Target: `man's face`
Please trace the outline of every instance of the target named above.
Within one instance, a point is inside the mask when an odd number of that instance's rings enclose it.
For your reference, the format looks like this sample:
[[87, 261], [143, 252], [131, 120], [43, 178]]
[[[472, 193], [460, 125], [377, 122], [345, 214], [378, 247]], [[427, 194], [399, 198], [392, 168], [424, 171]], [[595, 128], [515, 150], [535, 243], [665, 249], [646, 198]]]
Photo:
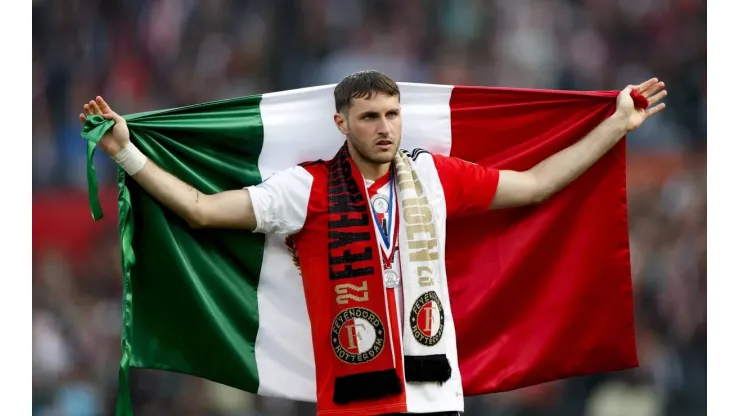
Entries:
[[399, 97], [376, 93], [367, 99], [361, 98], [352, 99], [347, 115], [337, 115], [338, 126], [346, 131], [349, 146], [354, 149], [356, 155], [371, 163], [384, 164], [392, 161], [400, 145], [402, 126]]

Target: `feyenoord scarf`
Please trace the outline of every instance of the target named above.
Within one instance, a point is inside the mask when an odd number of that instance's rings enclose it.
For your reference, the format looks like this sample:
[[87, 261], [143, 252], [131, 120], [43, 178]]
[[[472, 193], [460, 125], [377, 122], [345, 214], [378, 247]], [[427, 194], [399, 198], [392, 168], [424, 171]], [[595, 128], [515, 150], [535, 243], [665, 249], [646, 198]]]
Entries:
[[[362, 176], [351, 161], [346, 142], [334, 158], [328, 162], [328, 248], [331, 259], [340, 259], [330, 270], [327, 285], [333, 296], [365, 284], [362, 298], [345, 297], [342, 303], [332, 303], [332, 316], [331, 345], [337, 358], [334, 365], [335, 387], [334, 402], [341, 404], [367, 399], [374, 399], [401, 393], [401, 386], [395, 370], [403, 353], [405, 376], [408, 382], [444, 382], [451, 377], [451, 369], [441, 340], [444, 335], [444, 312], [442, 300], [436, 286], [442, 271], [433, 210], [424, 193], [424, 188], [406, 155], [400, 152], [394, 158], [393, 165], [399, 198], [399, 250], [404, 298], [403, 325], [403, 351], [394, 351], [392, 338], [400, 335], [391, 333], [391, 321], [398, 318], [388, 311], [395, 310], [386, 296], [386, 280], [392, 285], [394, 280], [383, 276], [389, 265], [381, 260], [371, 212]], [[371, 266], [357, 269], [357, 260], [367, 261]], [[369, 277], [359, 284], [356, 277]]]

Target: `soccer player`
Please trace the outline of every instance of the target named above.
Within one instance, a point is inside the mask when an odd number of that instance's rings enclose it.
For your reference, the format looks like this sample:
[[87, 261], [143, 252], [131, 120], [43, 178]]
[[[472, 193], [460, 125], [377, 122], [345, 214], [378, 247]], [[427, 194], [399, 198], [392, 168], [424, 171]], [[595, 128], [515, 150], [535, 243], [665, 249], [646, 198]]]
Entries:
[[[525, 171], [499, 170], [416, 149], [409, 152], [400, 150], [402, 135], [402, 101], [397, 84], [382, 72], [366, 71], [347, 76], [336, 86], [334, 123], [346, 140], [332, 160], [312, 161], [281, 171], [259, 185], [207, 195], [190, 186], [147, 159], [130, 140], [126, 122], [100, 96], [83, 106], [82, 121], [96, 113], [116, 123], [97, 145], [110, 156], [151, 195], [194, 227], [234, 228], [289, 236], [304, 280], [316, 360], [318, 414], [424, 414], [453, 415], [463, 411], [462, 387], [456, 352], [454, 323], [447, 294], [444, 261], [446, 219], [498, 209], [541, 203], [569, 184], [609, 151], [620, 139], [666, 107], [660, 101], [668, 94], [657, 78], [624, 88], [617, 98], [616, 112], [579, 141]], [[634, 89], [649, 101], [648, 109], [637, 109], [630, 94]]]

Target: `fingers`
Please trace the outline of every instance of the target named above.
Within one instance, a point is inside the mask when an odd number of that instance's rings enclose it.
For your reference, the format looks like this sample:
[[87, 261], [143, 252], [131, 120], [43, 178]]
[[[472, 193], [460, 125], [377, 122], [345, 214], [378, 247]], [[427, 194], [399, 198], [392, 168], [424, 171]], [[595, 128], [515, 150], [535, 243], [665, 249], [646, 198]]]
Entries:
[[644, 96], [648, 98], [662, 90], [665, 86], [665, 83], [661, 82], [657, 82], [651, 86], [642, 93]]
[[123, 118], [119, 116], [116, 112], [114, 112], [104, 99], [100, 96], [97, 96], [95, 101], [97, 106], [101, 109], [103, 117], [107, 119], [112, 119], [118, 121], [116, 122], [123, 120]]
[[639, 92], [643, 94], [644, 94], [646, 90], [651, 87], [655, 84], [659, 82], [657, 78], [652, 78], [637, 86], [638, 93]]
[[93, 113], [93, 114], [102, 115], [102, 112], [100, 108], [96, 102], [92, 100], [89, 103], [90, 107], [91, 106]]
[[87, 117], [93, 115], [102, 115], [105, 119], [109, 119], [117, 120], [121, 118], [117, 113], [113, 112], [109, 105], [105, 101], [101, 96], [97, 96], [95, 100], [92, 100], [84, 105], [83, 108], [84, 113], [81, 113], [79, 116], [82, 123], [84, 123]]
[[666, 106], [665, 103], [662, 103], [649, 109], [645, 111], [646, 118], [648, 118], [658, 113], [663, 110]]
[[111, 109], [102, 97], [98, 96], [96, 98], [83, 105], [83, 113], [79, 113], [79, 119], [83, 126], [88, 117], [94, 115], [99, 115], [108, 120], [113, 120], [117, 123], [126, 121]]
[[648, 98], [649, 104], [651, 106], [663, 99], [663, 98], [667, 96], [667, 92], [668, 91], [664, 90], [659, 93], [652, 96]]
[[99, 106], [103, 113], [108, 113], [106, 112], [112, 111], [108, 105], [101, 96], [97, 96], [96, 99], [97, 103]]

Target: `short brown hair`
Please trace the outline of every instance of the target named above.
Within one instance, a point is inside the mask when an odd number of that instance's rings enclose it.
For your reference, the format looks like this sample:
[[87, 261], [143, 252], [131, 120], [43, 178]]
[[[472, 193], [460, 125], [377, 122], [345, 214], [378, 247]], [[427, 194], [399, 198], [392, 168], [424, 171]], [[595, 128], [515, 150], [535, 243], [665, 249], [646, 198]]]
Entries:
[[397, 83], [388, 76], [378, 71], [370, 70], [351, 74], [346, 77], [335, 87], [334, 93], [336, 112], [344, 112], [348, 109], [353, 98], [368, 98], [377, 93], [400, 97], [400, 91]]

